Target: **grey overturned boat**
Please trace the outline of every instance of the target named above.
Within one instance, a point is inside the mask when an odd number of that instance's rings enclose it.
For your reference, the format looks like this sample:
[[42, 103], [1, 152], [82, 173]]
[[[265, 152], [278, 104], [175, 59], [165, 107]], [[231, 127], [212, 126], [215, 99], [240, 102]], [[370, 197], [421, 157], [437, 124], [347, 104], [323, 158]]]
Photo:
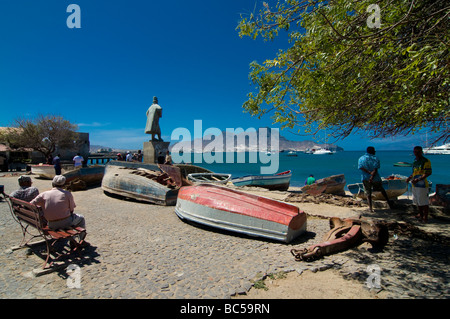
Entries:
[[191, 173], [193, 174], [188, 174], [187, 179], [189, 181], [195, 184], [209, 183], [216, 184], [225, 184], [229, 182], [231, 178], [231, 174], [211, 173]]
[[102, 182], [102, 188], [104, 192], [120, 196], [126, 198], [130, 198], [150, 203], [169, 206], [176, 204], [178, 190], [183, 185], [179, 168], [171, 165], [146, 164], [142, 163], [117, 161], [110, 161], [105, 168], [105, 173]]

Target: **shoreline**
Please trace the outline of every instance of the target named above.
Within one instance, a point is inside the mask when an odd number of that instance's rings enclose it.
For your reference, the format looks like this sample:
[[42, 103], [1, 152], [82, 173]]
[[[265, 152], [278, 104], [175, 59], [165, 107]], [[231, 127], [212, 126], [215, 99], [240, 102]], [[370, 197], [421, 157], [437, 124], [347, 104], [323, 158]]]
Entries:
[[[32, 277], [32, 270], [39, 267], [43, 261], [26, 249], [11, 252], [10, 248], [18, 244], [22, 237], [19, 226], [12, 218], [6, 203], [0, 202], [1, 263], [5, 266], [0, 271], [0, 298], [4, 298], [125, 299], [192, 299], [267, 298], [283, 299], [308, 297], [304, 295], [305, 287], [314, 290], [308, 298], [363, 298], [377, 299], [396, 298], [450, 298], [449, 283], [445, 281], [447, 274], [449, 245], [433, 241], [433, 237], [419, 236], [425, 234], [431, 234], [447, 240], [448, 221], [431, 216], [429, 225], [417, 224], [411, 212], [400, 210], [394, 212], [382, 207], [376, 208], [374, 214], [370, 214], [365, 206], [353, 208], [322, 203], [289, 203], [298, 206], [308, 214], [307, 234], [289, 244], [278, 243], [192, 225], [179, 220], [175, 215], [173, 206], [164, 207], [109, 197], [98, 187], [73, 193], [77, 207], [74, 212], [85, 215], [88, 235], [87, 240], [92, 244], [80, 264], [82, 276], [82, 289], [71, 289], [67, 288], [65, 271], [52, 273], [37, 277]], [[384, 219], [398, 224], [414, 226], [417, 233], [400, 232], [400, 228], [391, 230], [389, 243], [382, 252], [373, 253], [367, 244], [311, 262], [296, 262], [289, 249], [303, 248], [319, 242], [329, 228], [328, 218], [334, 215], [342, 218], [359, 216]], [[368, 264], [379, 264], [382, 270], [381, 289], [368, 289], [366, 285]], [[289, 194], [295, 194], [298, 188], [291, 188], [286, 192], [270, 191], [258, 189], [244, 190], [255, 194], [284, 201]], [[5, 192], [9, 193], [18, 188], [16, 176], [0, 177], [0, 184], [5, 185]], [[41, 192], [51, 188], [51, 181], [38, 179], [31, 174], [34, 184]], [[281, 288], [288, 287], [291, 280], [303, 287], [303, 295]], [[268, 291], [255, 288], [255, 282], [267, 281]], [[273, 280], [269, 276], [285, 272], [287, 277]], [[333, 283], [338, 286], [338, 290], [330, 289]], [[405, 282], [408, 277], [417, 279]]]

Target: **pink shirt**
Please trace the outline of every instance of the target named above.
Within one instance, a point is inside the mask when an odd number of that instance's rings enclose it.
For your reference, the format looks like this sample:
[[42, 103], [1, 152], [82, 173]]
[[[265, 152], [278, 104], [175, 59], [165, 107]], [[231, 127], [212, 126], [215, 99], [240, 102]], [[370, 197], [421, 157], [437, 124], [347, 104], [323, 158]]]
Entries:
[[44, 212], [44, 216], [47, 221], [54, 221], [63, 219], [69, 217], [76, 206], [71, 192], [58, 188], [54, 188], [44, 192], [39, 195], [31, 201], [31, 203], [42, 207]]

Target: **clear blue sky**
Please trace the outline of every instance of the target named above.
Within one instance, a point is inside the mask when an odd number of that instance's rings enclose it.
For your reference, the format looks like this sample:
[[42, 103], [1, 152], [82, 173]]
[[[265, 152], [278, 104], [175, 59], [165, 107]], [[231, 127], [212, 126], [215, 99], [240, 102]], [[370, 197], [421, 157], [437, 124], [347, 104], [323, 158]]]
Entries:
[[[282, 39], [267, 43], [239, 37], [236, 28], [241, 14], [247, 14], [254, 10], [256, 0], [232, 0], [228, 1], [184, 0], [165, 1], [143, 0], [120, 1], [80, 0], [0, 0], [0, 37], [1, 41], [0, 60], [0, 126], [8, 126], [14, 118], [21, 116], [31, 117], [37, 114], [58, 114], [79, 125], [79, 131], [90, 133], [91, 144], [134, 149], [140, 148], [149, 136], [143, 133], [146, 120], [146, 112], [152, 101], [153, 96], [157, 96], [163, 109], [163, 117], [160, 121], [163, 138], [167, 141], [176, 127], [186, 127], [193, 132], [194, 120], [203, 120], [203, 128], [216, 127], [222, 130], [227, 128], [274, 127], [269, 116], [260, 120], [243, 112], [242, 105], [252, 88], [248, 76], [250, 62], [273, 58], [278, 49], [288, 45]], [[424, 140], [423, 136], [371, 141], [360, 136], [353, 136], [336, 143], [348, 150], [363, 150], [370, 144], [379, 149], [408, 149]], [[81, 7], [81, 29], [69, 29], [66, 24], [68, 5], [74, 3]], [[282, 130], [281, 135], [293, 140], [305, 140], [314, 138], [294, 135]]]

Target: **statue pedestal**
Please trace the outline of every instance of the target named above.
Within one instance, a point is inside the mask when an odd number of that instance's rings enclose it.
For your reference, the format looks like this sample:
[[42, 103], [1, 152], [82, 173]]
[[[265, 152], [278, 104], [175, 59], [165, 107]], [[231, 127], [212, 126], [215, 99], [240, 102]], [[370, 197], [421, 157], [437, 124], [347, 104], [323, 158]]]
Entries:
[[143, 149], [143, 162], [146, 163], [152, 163], [150, 164], [158, 163], [158, 156], [163, 156], [165, 160], [165, 158], [170, 142], [156, 141], [151, 141], [147, 142], [144, 142]]

